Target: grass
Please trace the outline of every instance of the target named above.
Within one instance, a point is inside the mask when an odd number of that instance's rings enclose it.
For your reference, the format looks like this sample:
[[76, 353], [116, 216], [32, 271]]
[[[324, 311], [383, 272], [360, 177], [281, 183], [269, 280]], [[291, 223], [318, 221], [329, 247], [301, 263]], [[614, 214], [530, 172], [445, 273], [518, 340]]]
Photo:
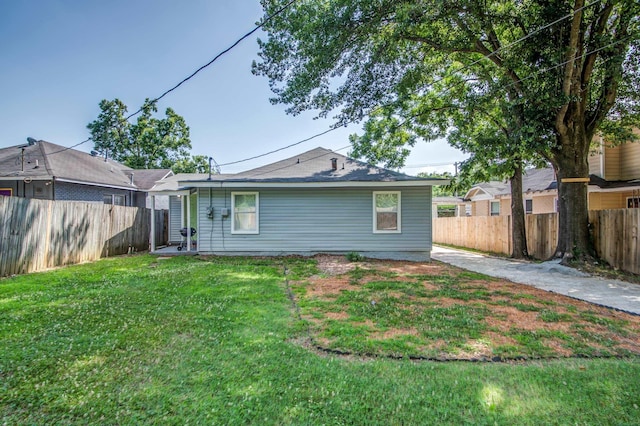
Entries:
[[[95, 263], [0, 280], [0, 424], [440, 424], [634, 424], [639, 416], [640, 364], [637, 359], [572, 359], [518, 363], [416, 362], [320, 355], [297, 343], [307, 333], [304, 321], [298, 320], [288, 298], [283, 273], [286, 265], [289, 279], [305, 282], [318, 273], [312, 260], [174, 257], [166, 260], [144, 255], [108, 259]], [[362, 320], [360, 325], [333, 319], [332, 328], [338, 336], [357, 335], [381, 320], [390, 328], [402, 321], [398, 308], [418, 321], [434, 320], [431, 332], [454, 335], [460, 327], [466, 333], [479, 333], [477, 319], [488, 314], [479, 305], [470, 310], [432, 305], [427, 312], [416, 313], [413, 306], [406, 307], [406, 298], [413, 298], [419, 289], [408, 283], [399, 291], [390, 287], [390, 273], [364, 291], [388, 293], [372, 311], [357, 293], [342, 295]], [[591, 333], [591, 325], [619, 329], [625, 325], [594, 313], [583, 313], [588, 324], [579, 331]], [[413, 347], [413, 335], [385, 344], [388, 352], [399, 352]], [[308, 287], [294, 288], [296, 297], [309, 297]], [[332, 309], [321, 302], [318, 313], [325, 317]], [[370, 350], [368, 339], [359, 339], [363, 350]], [[526, 332], [513, 331], [527, 340]], [[385, 326], [374, 326], [379, 333]]]
[[464, 360], [553, 358], [573, 356], [586, 357], [602, 357], [636, 355], [640, 353], [640, 319], [561, 296], [450, 267], [432, 263], [421, 273], [399, 273], [397, 265], [374, 262], [363, 267], [359, 266], [343, 275], [325, 277], [317, 276], [310, 280], [297, 281], [293, 285], [301, 312], [315, 346], [328, 350], [359, 355], [456, 360]]

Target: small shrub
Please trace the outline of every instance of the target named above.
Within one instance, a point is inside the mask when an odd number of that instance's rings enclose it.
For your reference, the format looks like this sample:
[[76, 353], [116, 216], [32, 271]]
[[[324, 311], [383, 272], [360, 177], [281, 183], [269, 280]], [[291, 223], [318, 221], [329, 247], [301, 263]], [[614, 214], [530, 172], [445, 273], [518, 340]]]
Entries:
[[356, 252], [349, 252], [346, 256], [347, 260], [351, 261], [352, 262], [360, 262], [364, 260], [364, 256]]

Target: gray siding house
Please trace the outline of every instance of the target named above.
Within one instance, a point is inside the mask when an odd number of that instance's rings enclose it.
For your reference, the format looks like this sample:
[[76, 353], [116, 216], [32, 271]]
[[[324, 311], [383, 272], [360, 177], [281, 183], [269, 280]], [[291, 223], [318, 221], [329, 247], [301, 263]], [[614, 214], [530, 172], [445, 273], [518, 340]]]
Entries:
[[236, 174], [218, 175], [177, 175], [172, 187], [160, 188], [149, 193], [153, 196], [167, 194], [186, 200], [188, 195], [196, 198], [196, 214], [190, 214], [190, 203], [184, 202], [177, 213], [170, 208], [170, 216], [181, 215], [180, 225], [197, 228], [197, 252], [204, 254], [233, 255], [264, 255], [334, 253], [338, 254], [357, 252], [368, 257], [429, 260], [432, 247], [431, 230], [432, 211], [431, 188], [434, 184], [447, 184], [446, 180], [417, 178], [360, 162], [323, 148], [318, 148], [266, 166]]
[[94, 202], [139, 207], [147, 207], [147, 191], [160, 180], [173, 174], [169, 169], [146, 170], [135, 170], [116, 162], [102, 157], [44, 141], [39, 141], [29, 138], [29, 144], [0, 148], [0, 195], [53, 200]]

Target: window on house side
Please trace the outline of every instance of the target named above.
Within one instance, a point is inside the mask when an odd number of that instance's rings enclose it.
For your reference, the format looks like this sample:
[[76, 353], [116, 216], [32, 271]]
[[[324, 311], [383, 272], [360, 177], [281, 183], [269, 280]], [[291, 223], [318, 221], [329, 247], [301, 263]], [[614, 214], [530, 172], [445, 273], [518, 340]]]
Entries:
[[259, 234], [259, 194], [256, 192], [234, 192], [231, 194], [232, 216], [232, 227], [231, 232], [234, 234]]
[[114, 205], [125, 206], [126, 204], [126, 200], [124, 195], [113, 195], [113, 203]]
[[525, 202], [525, 213], [528, 214], [532, 214], [533, 210], [533, 200], [531, 199], [526, 199]]
[[628, 197], [627, 200], [627, 208], [640, 208], [640, 197]]
[[401, 233], [401, 193], [398, 191], [381, 191], [373, 193], [373, 219], [374, 217], [373, 230], [374, 233]]
[[490, 210], [491, 210], [490, 213], [491, 216], [499, 216], [500, 214], [500, 202], [498, 201], [491, 201]]

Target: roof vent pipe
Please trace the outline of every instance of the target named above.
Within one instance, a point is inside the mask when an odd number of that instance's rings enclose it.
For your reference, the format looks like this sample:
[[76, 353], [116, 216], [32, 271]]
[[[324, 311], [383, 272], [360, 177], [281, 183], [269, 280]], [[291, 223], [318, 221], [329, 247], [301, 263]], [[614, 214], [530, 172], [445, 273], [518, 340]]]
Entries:
[[130, 184], [133, 185], [134, 183], [134, 173], [131, 173], [130, 176]]
[[332, 170], [337, 170], [337, 158], [332, 158], [330, 159], [331, 163]]

